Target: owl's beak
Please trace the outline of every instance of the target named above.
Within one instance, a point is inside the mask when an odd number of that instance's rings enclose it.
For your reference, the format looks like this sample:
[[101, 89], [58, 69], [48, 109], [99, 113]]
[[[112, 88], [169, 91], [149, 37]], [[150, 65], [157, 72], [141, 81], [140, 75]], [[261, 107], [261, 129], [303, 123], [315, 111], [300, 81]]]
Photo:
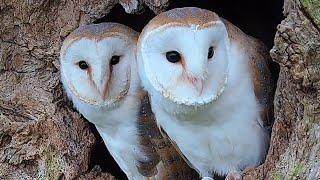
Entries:
[[109, 79], [110, 78], [106, 77], [108, 79], [104, 79], [100, 84], [98, 87], [98, 90], [100, 95], [102, 99], [103, 100], [104, 100], [108, 97], [109, 91], [108, 93], [109, 87]]
[[108, 93], [109, 87], [109, 82], [111, 78], [110, 76], [111, 76], [109, 72], [107, 71], [109, 70], [104, 70], [106, 71], [103, 71], [99, 73], [98, 72], [95, 80], [94, 78], [94, 82], [96, 86], [98, 92], [102, 100], [104, 100], [108, 97], [109, 91]]
[[196, 90], [199, 94], [199, 97], [201, 95], [203, 91], [204, 81], [201, 79], [197, 81], [196, 82], [194, 85], [194, 86]]
[[187, 79], [188, 81], [195, 89], [199, 94], [199, 96], [201, 95], [203, 90], [204, 84], [204, 79], [200, 78], [192, 77], [194, 76], [187, 75]]
[[203, 64], [188, 62], [190, 63], [186, 65], [186, 73], [184, 73], [185, 78], [194, 88], [197, 92], [199, 96], [202, 94], [203, 89], [204, 85], [205, 73], [205, 65]]
[[[207, 58], [205, 57], [200, 57], [200, 59], [196, 61], [197, 57], [194, 57], [190, 56], [190, 59], [194, 58], [193, 59], [195, 60], [186, 61], [184, 66], [185, 72], [184, 74], [189, 83], [193, 86], [200, 96], [202, 93], [204, 87], [204, 83], [206, 71], [206, 66]], [[195, 54], [197, 54], [196, 52]], [[200, 54], [199, 52], [198, 54]]]

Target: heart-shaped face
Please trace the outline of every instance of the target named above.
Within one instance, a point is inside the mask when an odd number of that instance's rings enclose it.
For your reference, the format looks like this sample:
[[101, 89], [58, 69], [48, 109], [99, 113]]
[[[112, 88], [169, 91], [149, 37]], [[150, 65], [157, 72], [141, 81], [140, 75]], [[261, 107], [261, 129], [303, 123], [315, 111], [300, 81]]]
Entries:
[[[119, 32], [119, 28], [128, 28], [125, 26], [116, 24], [112, 24], [117, 26], [117, 29], [110, 25], [105, 28], [101, 28], [101, 31], [97, 31], [97, 28], [93, 28], [89, 33], [75, 36], [66, 40], [61, 51], [61, 74], [63, 83], [68, 92], [83, 102], [93, 105], [104, 106], [111, 105], [125, 97], [129, 90], [131, 74], [131, 64], [135, 61], [136, 33], [126, 34]], [[98, 25], [89, 25], [92, 26], [104, 26], [100, 24]]]
[[228, 66], [229, 58], [228, 56], [229, 42], [227, 31], [225, 26], [213, 12], [196, 8], [183, 8], [181, 9], [175, 9], [159, 15], [146, 26], [138, 41], [137, 52], [140, 70], [141, 78], [144, 84], [150, 84], [151, 87], [145, 86], [157, 91], [163, 96], [173, 102], [179, 104], [195, 106], [204, 105], [214, 101], [223, 91], [227, 81]]

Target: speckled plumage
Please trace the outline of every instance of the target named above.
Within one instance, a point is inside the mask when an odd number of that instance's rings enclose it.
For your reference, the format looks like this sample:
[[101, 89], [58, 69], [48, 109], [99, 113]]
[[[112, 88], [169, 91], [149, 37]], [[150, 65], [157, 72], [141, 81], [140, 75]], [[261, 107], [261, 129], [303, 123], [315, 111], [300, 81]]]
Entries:
[[153, 112], [152, 112], [149, 100], [149, 97], [147, 93], [145, 93], [142, 99], [138, 124], [138, 128], [140, 139], [140, 141], [144, 151], [151, 156], [155, 160], [145, 163], [141, 163], [138, 167], [141, 174], [146, 174], [153, 172], [151, 169], [155, 167], [154, 165], [157, 164], [157, 179], [162, 180], [166, 179], [171, 180], [176, 180], [180, 179], [191, 180], [198, 179], [199, 177], [196, 171], [190, 168], [184, 160], [182, 156], [178, 153], [168, 137], [161, 134], [156, 124]]

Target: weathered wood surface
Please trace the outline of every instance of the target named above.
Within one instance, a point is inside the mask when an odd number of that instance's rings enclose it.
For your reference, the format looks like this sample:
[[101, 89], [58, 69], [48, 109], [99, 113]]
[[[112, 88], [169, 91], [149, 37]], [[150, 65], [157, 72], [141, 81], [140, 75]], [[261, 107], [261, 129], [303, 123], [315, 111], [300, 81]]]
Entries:
[[[85, 0], [73, 1], [62, 0], [58, 1], [47, 0], [41, 1], [4, 0], [0, 2], [0, 151], [0, 179], [92, 179], [114, 179], [109, 175], [101, 172], [98, 167], [90, 169], [89, 164], [90, 153], [95, 142], [95, 138], [88, 125], [79, 114], [72, 109], [63, 92], [59, 80], [59, 63], [58, 56], [60, 47], [63, 40], [68, 34], [80, 25], [90, 23], [106, 15], [114, 5], [119, 2], [116, 0], [94, 1]], [[320, 179], [320, 2], [316, 0], [285, 0], [284, 8], [285, 20], [279, 25], [271, 55], [274, 61], [280, 64], [280, 72], [275, 99], [275, 113], [276, 119], [274, 124], [270, 149], [265, 163], [258, 168], [247, 171], [244, 179]], [[140, 0], [119, 0], [120, 3], [128, 13], [138, 13], [143, 7]], [[143, 0], [145, 4], [157, 13], [163, 11], [168, 4], [168, 0]]]
[[271, 55], [274, 61], [280, 64], [280, 71], [275, 98], [275, 122], [273, 128], [271, 144], [267, 158], [265, 163], [257, 169], [249, 171], [244, 179], [272, 179], [276, 180], [289, 179], [302, 179], [311, 180], [320, 179], [320, 30], [320, 1], [314, 0], [285, 0], [284, 9], [285, 18], [278, 27], [278, 30], [275, 39], [275, 45], [271, 51]]

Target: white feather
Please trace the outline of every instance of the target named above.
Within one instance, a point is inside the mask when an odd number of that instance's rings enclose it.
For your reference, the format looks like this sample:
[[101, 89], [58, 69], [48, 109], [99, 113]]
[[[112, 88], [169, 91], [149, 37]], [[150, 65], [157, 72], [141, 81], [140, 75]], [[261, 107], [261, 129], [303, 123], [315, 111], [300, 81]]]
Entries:
[[[99, 40], [87, 38], [81, 38], [69, 45], [65, 52], [61, 52], [61, 80], [69, 98], [73, 103], [75, 108], [88, 120], [94, 124], [111, 154], [119, 165], [121, 169], [125, 172], [129, 179], [140, 180], [145, 178], [137, 171], [136, 162], [146, 160], [146, 156], [141, 150], [138, 139], [137, 122], [140, 105], [140, 81], [137, 73], [137, 69], [135, 57], [136, 40], [131, 39], [124, 37], [115, 36]], [[110, 87], [108, 97], [103, 100], [102, 92], [99, 88], [103, 89], [110, 73], [113, 73], [112, 87]], [[92, 73], [92, 80], [97, 86], [93, 86], [87, 71], [79, 68], [77, 63], [82, 60], [86, 61], [90, 66]], [[109, 69], [111, 57], [116, 55], [121, 56], [119, 63], [113, 66], [113, 72]], [[121, 91], [127, 87], [127, 82], [129, 86], [128, 91], [124, 98], [119, 101], [114, 101]]]
[[[226, 29], [222, 23], [203, 29], [198, 29], [191, 26], [180, 26], [157, 28], [140, 36], [137, 53], [140, 76], [144, 87], [151, 95], [152, 110], [155, 114], [157, 122], [177, 145], [181, 151], [200, 174], [203, 177], [213, 177], [213, 172], [223, 176], [232, 171], [240, 171], [247, 167], [257, 166], [263, 159], [266, 153], [269, 140], [268, 134], [260, 124], [259, 109], [253, 89], [253, 86], [248, 67], [248, 58], [238, 44], [230, 42]], [[183, 74], [181, 63], [171, 63], [166, 60], [165, 52], [174, 50], [179, 52], [187, 64], [186, 70], [196, 77], [203, 78], [205, 83], [203, 92], [199, 94], [188, 82], [183, 81], [176, 83]], [[210, 60], [206, 59], [209, 46], [215, 46], [215, 56]], [[228, 81], [224, 84], [226, 74]]]

